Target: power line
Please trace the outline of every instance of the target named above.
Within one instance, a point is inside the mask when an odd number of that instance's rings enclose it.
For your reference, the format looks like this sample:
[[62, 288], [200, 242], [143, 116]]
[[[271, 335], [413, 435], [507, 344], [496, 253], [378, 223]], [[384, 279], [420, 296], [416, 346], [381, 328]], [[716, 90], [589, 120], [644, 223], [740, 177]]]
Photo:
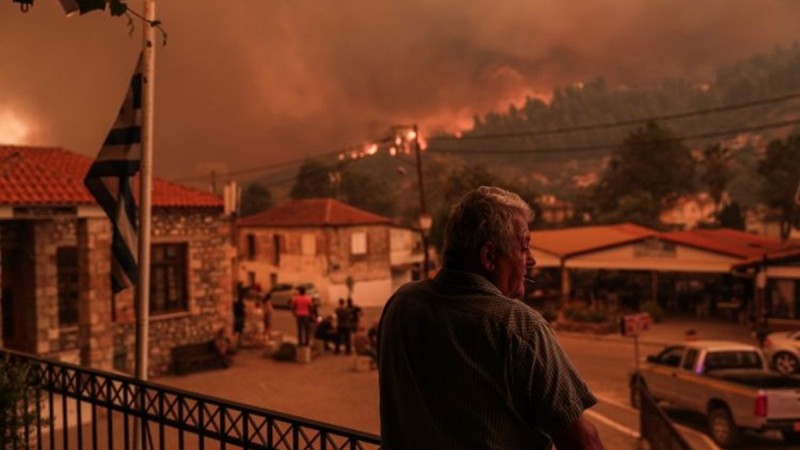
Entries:
[[580, 126], [558, 128], [550, 130], [541, 130], [525, 132], [513, 132], [478, 135], [468, 135], [460, 137], [450, 136], [428, 137], [427, 141], [449, 141], [490, 139], [514, 137], [530, 137], [584, 131], [613, 128], [641, 124], [651, 121], [665, 121], [712, 114], [783, 102], [800, 98], [800, 91], [790, 94], [731, 105], [671, 114], [652, 116], [647, 118], [633, 119]]
[[[299, 160], [294, 160], [246, 169], [228, 172], [223, 175], [227, 177], [233, 177], [253, 173], [265, 172], [271, 170], [288, 167], [302, 163], [305, 159]], [[211, 175], [198, 175], [197, 176], [187, 177], [174, 180], [172, 181], [176, 182], [198, 181], [208, 179]], [[341, 151], [335, 151], [319, 155], [319, 157], [323, 157], [330, 156], [334, 154], [341, 153]]]
[[[783, 102], [800, 98], [800, 92], [796, 92], [785, 95], [736, 104], [672, 114], [661, 115], [644, 118], [572, 127], [564, 127], [556, 129], [525, 132], [515, 132], [478, 135], [470, 135], [459, 137], [450, 136], [426, 137], [426, 141], [444, 141], [477, 140], [517, 137], [529, 137], [620, 127], [641, 124], [651, 121], [663, 121], [705, 115]], [[551, 153], [573, 151], [593, 151], [620, 148], [622, 144], [602, 145], [575, 147], [531, 149], [516, 149], [473, 150], [434, 148], [429, 147], [427, 151], [439, 153], [525, 153], [532, 152]], [[305, 162], [307, 158], [228, 172], [224, 176], [231, 178], [243, 175], [268, 171], [292, 166]], [[353, 151], [355, 146], [345, 148], [318, 155], [314, 158], [323, 158]], [[199, 175], [172, 180], [176, 182], [200, 181], [208, 179], [211, 175]], [[392, 141], [391, 136], [369, 142], [378, 144]], [[778, 127], [783, 125], [777, 125], [764, 128], [759, 127], [742, 129], [740, 132]], [[703, 139], [702, 135], [681, 138], [685, 140]], [[733, 130], [707, 136], [731, 134]]]
[[[289, 161], [240, 170], [232, 171], [219, 175], [231, 178], [247, 174], [264, 172], [277, 169], [284, 168], [303, 163], [309, 158], [306, 158]], [[353, 151], [358, 146], [353, 146], [328, 152], [317, 155], [313, 159], [321, 158], [348, 153]], [[199, 175], [195, 176], [177, 179], [172, 181], [176, 182], [199, 181], [208, 179], [211, 175]], [[369, 142], [371, 143], [384, 143], [389, 141], [389, 138], [383, 138]]]
[[[342, 161], [338, 168], [327, 167], [321, 167], [317, 169], [304, 174], [303, 173], [303, 177], [310, 177], [324, 173], [330, 172], [332, 170], [340, 169], [345, 167], [356, 160], [350, 159], [346, 160]], [[285, 177], [281, 179], [267, 183], [261, 183], [261, 187], [270, 188], [279, 186], [283, 184], [290, 183], [296, 181], [300, 175], [294, 175]]]
[[[619, 144], [603, 144], [582, 146], [566, 147], [535, 148], [519, 149], [502, 148], [488, 149], [455, 149], [435, 148], [429, 147], [426, 151], [436, 153], [465, 154], [500, 153], [513, 154], [536, 153], [559, 153], [586, 152], [604, 150], [612, 150], [626, 147], [625, 143]], [[699, 140], [735, 134], [758, 131], [800, 124], [800, 119], [763, 124], [754, 126], [722, 131], [715, 131], [681, 137], [677, 137], [669, 139], [664, 139], [641, 142], [641, 144], [655, 144], [665, 142], [695, 140]]]

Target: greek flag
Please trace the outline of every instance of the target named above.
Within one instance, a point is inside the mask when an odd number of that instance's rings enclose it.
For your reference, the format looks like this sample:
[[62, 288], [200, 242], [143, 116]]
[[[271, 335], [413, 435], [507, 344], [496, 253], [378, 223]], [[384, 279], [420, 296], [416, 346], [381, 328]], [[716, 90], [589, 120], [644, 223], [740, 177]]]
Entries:
[[132, 194], [132, 179], [139, 170], [141, 154], [142, 56], [140, 55], [133, 77], [118, 116], [101, 149], [84, 180], [85, 185], [111, 221], [113, 230], [111, 267], [112, 289], [115, 294], [134, 284], [138, 278], [137, 257], [137, 225], [135, 201]]

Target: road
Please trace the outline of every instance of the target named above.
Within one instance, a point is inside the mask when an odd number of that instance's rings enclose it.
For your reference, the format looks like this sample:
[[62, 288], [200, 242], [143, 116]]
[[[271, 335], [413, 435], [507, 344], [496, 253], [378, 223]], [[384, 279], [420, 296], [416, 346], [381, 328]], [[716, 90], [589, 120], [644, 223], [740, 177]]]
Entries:
[[[629, 392], [625, 376], [634, 364], [634, 348], [629, 342], [605, 341], [561, 336], [559, 340], [576, 367], [601, 401], [592, 411], [619, 425], [638, 432], [638, 412], [629, 407]], [[665, 410], [694, 449], [713, 449], [717, 448], [705, 434], [706, 422], [703, 417], [682, 411], [665, 407]], [[741, 450], [772, 449], [800, 450], [800, 446], [787, 446], [777, 434], [762, 435], [746, 434]], [[656, 353], [661, 348], [643, 345], [639, 349], [642, 356]]]

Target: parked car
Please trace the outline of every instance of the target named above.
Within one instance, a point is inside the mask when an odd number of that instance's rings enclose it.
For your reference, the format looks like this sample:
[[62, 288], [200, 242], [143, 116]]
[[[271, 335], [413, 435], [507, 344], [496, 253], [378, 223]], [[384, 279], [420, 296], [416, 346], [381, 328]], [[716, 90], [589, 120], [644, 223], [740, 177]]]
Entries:
[[315, 287], [313, 283], [308, 282], [296, 283], [298, 284], [279, 283], [275, 284], [270, 290], [267, 295], [270, 296], [274, 308], [283, 309], [291, 309], [291, 298], [297, 294], [300, 287], [305, 288], [306, 294], [311, 296], [314, 305], [318, 306], [320, 303], [320, 298], [318, 290]]
[[800, 331], [792, 332], [777, 332], [769, 334], [765, 340], [763, 350], [771, 367], [780, 373], [785, 374], [794, 374], [800, 372]]
[[800, 378], [770, 372], [760, 349], [756, 346], [734, 342], [720, 341], [696, 341], [669, 346], [657, 355], [648, 356], [646, 362], [630, 375], [631, 402], [634, 407], [639, 407], [642, 397], [636, 383], [641, 382], [654, 398], [666, 401], [675, 406], [705, 415], [708, 419], [708, 433], [717, 444], [726, 448], [734, 446], [738, 443], [742, 430], [748, 429], [758, 431], [779, 430], [786, 441], [795, 444], [800, 442]]

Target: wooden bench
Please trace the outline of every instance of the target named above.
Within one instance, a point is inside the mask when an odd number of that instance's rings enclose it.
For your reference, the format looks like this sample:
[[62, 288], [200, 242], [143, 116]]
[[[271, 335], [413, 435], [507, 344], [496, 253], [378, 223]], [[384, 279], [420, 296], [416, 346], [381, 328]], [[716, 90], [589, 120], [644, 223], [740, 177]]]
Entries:
[[177, 346], [172, 349], [173, 370], [175, 374], [184, 374], [194, 372], [228, 367], [229, 364], [223, 356], [218, 353], [214, 340], [207, 342]]

